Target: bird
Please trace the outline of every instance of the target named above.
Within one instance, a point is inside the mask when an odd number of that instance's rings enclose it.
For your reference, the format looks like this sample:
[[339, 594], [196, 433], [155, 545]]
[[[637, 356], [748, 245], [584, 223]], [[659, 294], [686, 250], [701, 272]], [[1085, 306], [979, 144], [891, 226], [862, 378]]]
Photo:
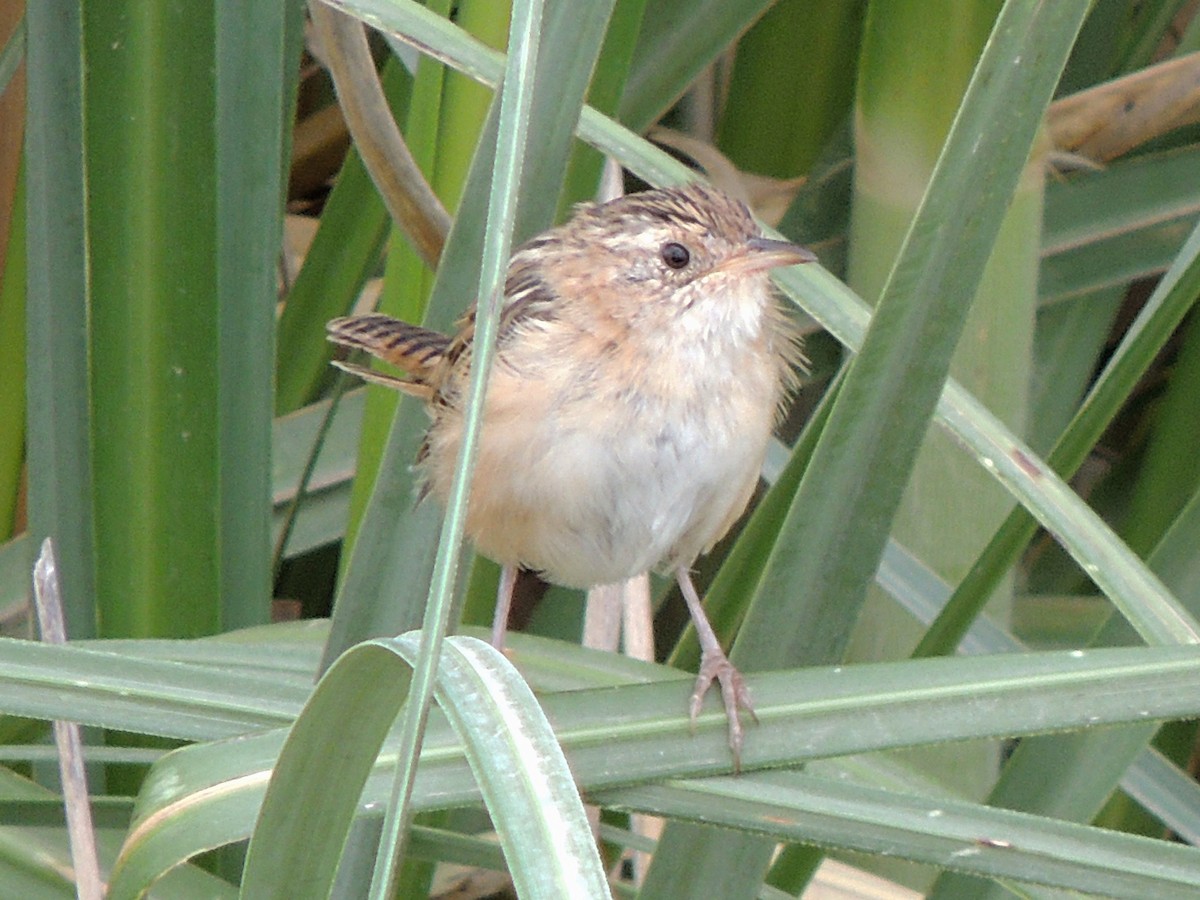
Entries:
[[[480, 553], [502, 565], [491, 643], [502, 650], [515, 578], [520, 569], [532, 570], [550, 582], [586, 590], [654, 570], [674, 574], [697, 633], [702, 657], [688, 708], [693, 723], [713, 682], [720, 686], [735, 768], [739, 768], [744, 737], [740, 713], [753, 717], [753, 703], [741, 673], [730, 662], [705, 614], [690, 574], [694, 561], [724, 536], [745, 510], [758, 482], [768, 443], [804, 365], [799, 333], [771, 287], [771, 269], [815, 261], [813, 252], [789, 242], [764, 237], [746, 205], [714, 187], [695, 182], [577, 206], [570, 220], [518, 246], [508, 265], [494, 359], [486, 390], [475, 467], [468, 495], [465, 532]], [[415, 463], [421, 484], [418, 498], [447, 499], [461, 443], [477, 317], [473, 305], [447, 335], [376, 313], [335, 318], [327, 324], [327, 338], [341, 347], [363, 350], [405, 372], [397, 376], [342, 360], [334, 363], [364, 379], [423, 399], [432, 418]]]

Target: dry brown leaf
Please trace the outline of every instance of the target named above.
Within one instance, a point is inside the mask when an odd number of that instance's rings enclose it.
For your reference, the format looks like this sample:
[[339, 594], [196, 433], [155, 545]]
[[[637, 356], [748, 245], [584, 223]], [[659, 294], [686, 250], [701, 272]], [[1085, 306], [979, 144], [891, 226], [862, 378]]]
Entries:
[[1153, 66], [1061, 99], [1051, 105], [1048, 115], [1048, 127], [1055, 150], [1073, 153], [1096, 162], [1107, 162], [1154, 138], [1180, 127], [1200, 121], [1200, 51]]

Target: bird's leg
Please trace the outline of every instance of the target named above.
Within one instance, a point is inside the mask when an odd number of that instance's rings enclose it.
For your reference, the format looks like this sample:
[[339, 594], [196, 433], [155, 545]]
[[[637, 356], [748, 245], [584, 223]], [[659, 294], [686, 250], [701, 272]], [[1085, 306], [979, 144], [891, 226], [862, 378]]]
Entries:
[[756, 721], [749, 693], [741, 674], [727, 658], [706, 616], [686, 565], [676, 570], [676, 577], [697, 633], [702, 653], [699, 670], [690, 701], [690, 717], [694, 723], [699, 712], [703, 698], [715, 679], [719, 684], [728, 722], [728, 740], [733, 756], [735, 770], [740, 769], [740, 757], [743, 740], [743, 730], [739, 714], [743, 709]]
[[505, 634], [507, 630], [508, 620], [515, 585], [519, 569], [514, 565], [502, 565], [497, 592], [497, 598], [494, 616], [491, 643], [498, 650], [503, 651]]

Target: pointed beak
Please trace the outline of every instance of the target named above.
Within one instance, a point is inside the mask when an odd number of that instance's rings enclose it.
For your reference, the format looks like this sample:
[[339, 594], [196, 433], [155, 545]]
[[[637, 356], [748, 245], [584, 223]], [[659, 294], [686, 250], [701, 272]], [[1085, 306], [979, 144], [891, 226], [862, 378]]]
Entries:
[[721, 268], [745, 273], [817, 261], [817, 256], [810, 250], [789, 242], [760, 237], [748, 240], [744, 246], [744, 250], [731, 259]]

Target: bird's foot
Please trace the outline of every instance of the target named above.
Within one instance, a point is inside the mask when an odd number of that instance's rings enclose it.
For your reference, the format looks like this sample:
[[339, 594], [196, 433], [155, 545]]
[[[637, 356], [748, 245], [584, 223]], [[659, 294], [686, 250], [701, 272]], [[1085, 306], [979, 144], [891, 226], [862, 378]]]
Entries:
[[704, 653], [690, 700], [689, 711], [693, 726], [700, 711], [704, 697], [715, 680], [719, 685], [728, 723], [728, 743], [732, 753], [735, 773], [740, 771], [741, 751], [743, 744], [743, 728], [740, 716], [741, 711], [748, 713], [752, 721], [757, 722], [749, 692], [742, 675], [727, 658], [722, 650], [715, 653]]

